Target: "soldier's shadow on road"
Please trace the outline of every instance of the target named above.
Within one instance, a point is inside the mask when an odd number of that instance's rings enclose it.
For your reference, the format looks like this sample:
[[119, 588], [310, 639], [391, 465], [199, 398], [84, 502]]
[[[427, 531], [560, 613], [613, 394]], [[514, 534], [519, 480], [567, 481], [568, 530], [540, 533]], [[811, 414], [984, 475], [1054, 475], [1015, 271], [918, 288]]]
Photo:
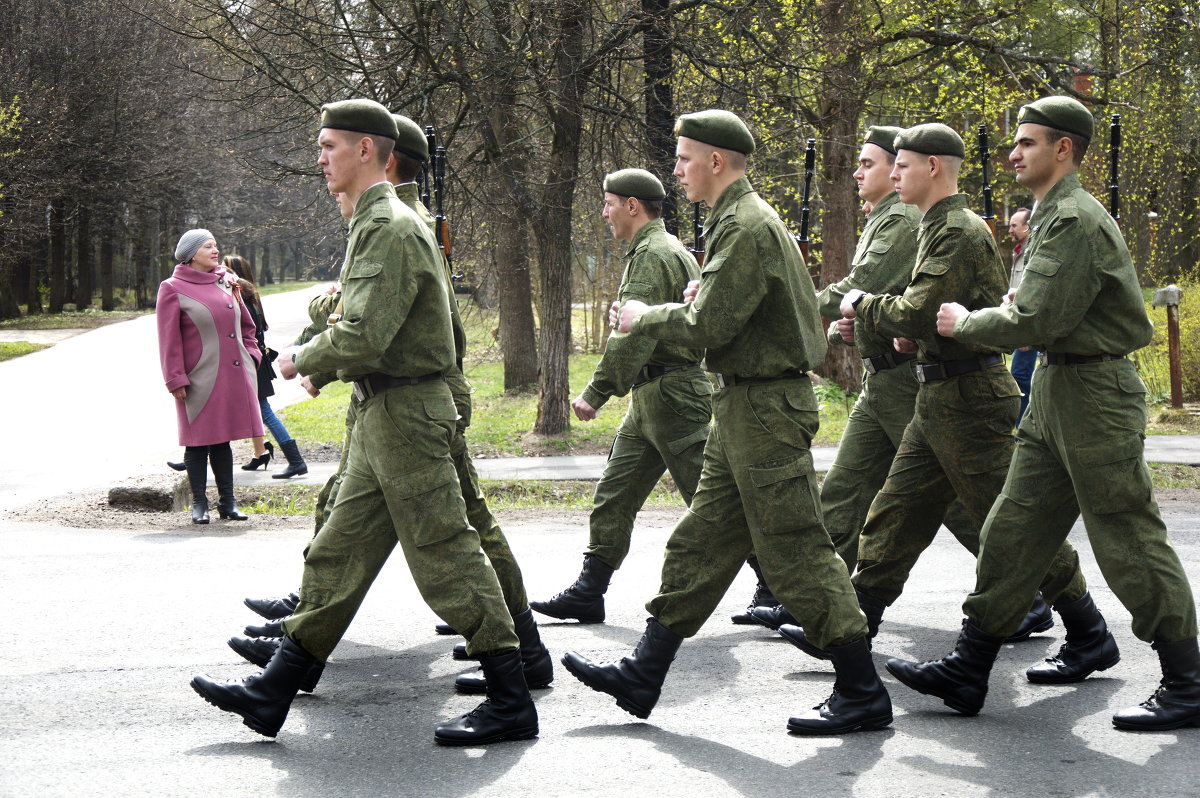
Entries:
[[[433, 728], [475, 708], [484, 696], [455, 694], [452, 667], [446, 661], [446, 637], [397, 651], [345, 642], [343, 653], [353, 653], [354, 659], [332, 659], [315, 693], [297, 695], [279, 737], [272, 743], [243, 727], [238, 716], [208, 706], [243, 742], [226, 742], [194, 748], [186, 752], [192, 756], [252, 757], [268, 761], [274, 769], [287, 775], [270, 789], [277, 794], [318, 798], [345, 795], [379, 796], [414, 795], [447, 798], [486, 791], [538, 744], [538, 739], [482, 747], [444, 748], [433, 743]], [[535, 702], [553, 691], [534, 691]], [[474, 663], [462, 662], [462, 672]]]

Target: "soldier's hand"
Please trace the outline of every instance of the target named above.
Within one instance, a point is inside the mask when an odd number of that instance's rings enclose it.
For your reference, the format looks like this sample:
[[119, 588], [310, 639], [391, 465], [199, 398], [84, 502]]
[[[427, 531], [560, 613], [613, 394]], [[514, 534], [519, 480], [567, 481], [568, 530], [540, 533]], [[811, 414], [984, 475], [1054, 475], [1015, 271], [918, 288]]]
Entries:
[[647, 310], [649, 306], [638, 300], [628, 300], [624, 305], [620, 307], [619, 318], [616, 328], [618, 332], [626, 333], [629, 332], [634, 321], [643, 313]]
[[312, 384], [310, 377], [306, 376], [301, 378], [300, 384], [311, 397], [318, 397], [321, 390]]
[[857, 315], [855, 304], [862, 297], [867, 293], [859, 289], [853, 289], [844, 295], [842, 302], [840, 304], [840, 311], [845, 319], [855, 319]]
[[620, 319], [620, 302], [615, 300], [610, 304], [609, 315], [609, 320], [610, 328], [615, 330], [616, 329]]
[[589, 421], [594, 419], [598, 413], [581, 395], [572, 401], [572, 408], [576, 417], [581, 421]]
[[965, 307], [957, 303], [942, 303], [937, 315], [937, 330], [940, 335], [950, 338], [954, 338], [954, 328], [958, 320], [967, 316], [969, 312]]
[[835, 322], [838, 333], [845, 342], [849, 343], [854, 343], [854, 332], [855, 320], [852, 318], [843, 318]]
[[288, 380], [295, 378], [298, 373], [294, 361], [295, 354], [300, 351], [300, 347], [290, 346], [281, 351], [276, 364], [281, 377]]
[[698, 293], [700, 285], [700, 280], [690, 280], [683, 291], [683, 302], [686, 304], [694, 301]]
[[340, 284], [337, 280], [326, 285], [324, 289], [324, 295], [332, 295], [339, 292], [341, 289]]
[[918, 349], [916, 342], [907, 338], [893, 338], [893, 347], [897, 352], [905, 354], [913, 354], [917, 353]]

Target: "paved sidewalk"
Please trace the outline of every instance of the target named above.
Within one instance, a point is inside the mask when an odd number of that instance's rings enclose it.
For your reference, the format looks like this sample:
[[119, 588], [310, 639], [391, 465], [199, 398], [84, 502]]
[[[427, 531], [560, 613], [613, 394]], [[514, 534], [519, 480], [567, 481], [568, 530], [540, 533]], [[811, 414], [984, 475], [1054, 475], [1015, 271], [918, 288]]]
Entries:
[[[507, 458], [480, 458], [473, 461], [480, 476], [485, 479], [558, 480], [599, 480], [607, 458], [604, 454], [583, 456], [513, 457]], [[1146, 437], [1146, 457], [1149, 462], [1200, 466], [1200, 435], [1155, 435]], [[306, 484], [323, 484], [335, 470], [337, 463], [310, 463], [308, 475], [291, 479], [286, 482]], [[274, 480], [268, 471], [246, 472], [235, 469], [235, 484], [246, 485], [286, 484], [284, 480]], [[821, 473], [828, 470], [837, 452], [837, 446], [812, 448], [815, 469]], [[282, 469], [286, 461], [281, 460], [277, 471]]]

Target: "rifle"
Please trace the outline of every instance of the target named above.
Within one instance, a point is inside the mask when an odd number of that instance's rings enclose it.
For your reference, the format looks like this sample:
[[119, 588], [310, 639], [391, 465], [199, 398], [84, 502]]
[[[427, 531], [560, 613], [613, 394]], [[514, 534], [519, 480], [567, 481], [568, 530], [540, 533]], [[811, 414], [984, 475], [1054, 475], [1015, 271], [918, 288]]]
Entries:
[[[425, 164], [419, 177], [420, 198], [427, 210], [431, 210], [431, 187], [432, 179], [430, 174], [431, 163]], [[427, 143], [427, 147], [431, 160], [435, 151], [436, 145], [436, 134], [432, 125], [425, 126], [425, 132]]]
[[1119, 159], [1119, 153], [1121, 141], [1120, 114], [1112, 114], [1110, 128], [1110, 155], [1109, 188], [1110, 214], [1116, 222], [1120, 222], [1118, 173]]
[[980, 124], [978, 128], [978, 153], [982, 169], [983, 212], [980, 216], [987, 224], [995, 240], [997, 233], [997, 229], [995, 217], [993, 212], [992, 191], [990, 180], [989, 164], [991, 155], [989, 146], [987, 128], [985, 124]]
[[806, 266], [809, 262], [809, 232], [810, 210], [811, 187], [814, 174], [815, 160], [815, 138], [809, 137], [806, 143], [805, 156], [804, 179], [801, 207], [801, 231], [797, 241], [799, 247]]
[[698, 266], [703, 266], [705, 254], [702, 223], [701, 222], [701, 203], [696, 201], [693, 205], [693, 248], [689, 250], [695, 259]]
[[441, 251], [451, 272], [452, 279], [460, 281], [464, 275], [455, 272], [453, 266], [451, 241], [449, 225], [443, 208], [446, 162], [446, 150], [444, 146], [437, 146], [433, 153], [433, 175], [435, 206], [436, 210], [434, 214], [435, 226], [435, 235]]

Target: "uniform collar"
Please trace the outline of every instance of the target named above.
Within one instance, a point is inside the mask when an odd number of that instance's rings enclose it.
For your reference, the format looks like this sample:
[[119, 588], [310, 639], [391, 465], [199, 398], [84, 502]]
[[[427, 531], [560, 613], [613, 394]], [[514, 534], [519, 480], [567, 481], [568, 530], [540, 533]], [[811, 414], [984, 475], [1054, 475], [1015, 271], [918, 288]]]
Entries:
[[377, 201], [388, 198], [395, 198], [396, 194], [391, 184], [384, 180], [367, 188], [358, 199], [350, 221], [351, 230], [372, 214], [372, 207]]
[[924, 215], [922, 219], [922, 225], [925, 225], [933, 221], [944, 218], [951, 210], [964, 209], [967, 207], [967, 195], [962, 193], [957, 193], [944, 198], [935, 203]]
[[754, 191], [747, 177], [742, 176], [729, 185], [722, 193], [705, 220], [703, 232], [707, 236], [711, 228], [715, 226], [720, 219], [732, 212], [733, 207], [740, 198]]
[[649, 221], [643, 225], [634, 236], [630, 243], [626, 253], [626, 257], [630, 256], [638, 249], [644, 245], [645, 241], [654, 230], [665, 232], [665, 222], [660, 218]]
[[898, 192], [892, 191], [875, 205], [867, 218], [869, 222], [883, 215], [893, 206], [900, 202]]
[[1053, 208], [1063, 198], [1070, 193], [1081, 187], [1077, 170], [1062, 176], [1059, 181], [1055, 183], [1035, 208], [1033, 213], [1028, 221], [1032, 229], [1036, 217], [1039, 224], [1040, 217], [1047, 213], [1043, 209], [1048, 207]]

